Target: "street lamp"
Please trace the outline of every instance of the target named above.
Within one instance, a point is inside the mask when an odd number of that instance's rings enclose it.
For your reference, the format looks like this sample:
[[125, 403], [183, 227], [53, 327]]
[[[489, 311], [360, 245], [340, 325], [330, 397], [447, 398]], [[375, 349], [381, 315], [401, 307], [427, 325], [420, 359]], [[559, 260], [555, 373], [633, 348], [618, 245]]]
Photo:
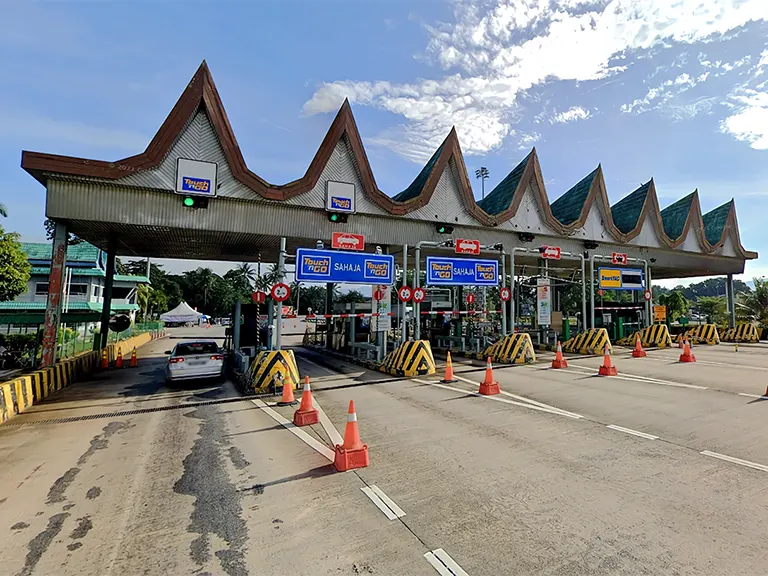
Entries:
[[485, 195], [484, 190], [484, 184], [485, 180], [489, 177], [489, 170], [485, 167], [481, 167], [475, 171], [476, 178], [481, 180], [482, 198], [484, 199]]

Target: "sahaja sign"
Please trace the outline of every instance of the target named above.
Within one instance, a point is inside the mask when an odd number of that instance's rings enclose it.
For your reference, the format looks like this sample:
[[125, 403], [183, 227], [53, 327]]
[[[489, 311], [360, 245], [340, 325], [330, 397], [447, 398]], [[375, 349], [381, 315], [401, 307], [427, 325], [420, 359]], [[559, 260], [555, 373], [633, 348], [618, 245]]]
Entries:
[[296, 253], [295, 281], [360, 284], [375, 284], [392, 285], [394, 281], [394, 256], [385, 255], [299, 248]]
[[494, 260], [436, 257], [427, 257], [426, 262], [427, 269], [426, 284], [431, 285], [498, 286], [499, 279], [498, 270], [498, 262]]

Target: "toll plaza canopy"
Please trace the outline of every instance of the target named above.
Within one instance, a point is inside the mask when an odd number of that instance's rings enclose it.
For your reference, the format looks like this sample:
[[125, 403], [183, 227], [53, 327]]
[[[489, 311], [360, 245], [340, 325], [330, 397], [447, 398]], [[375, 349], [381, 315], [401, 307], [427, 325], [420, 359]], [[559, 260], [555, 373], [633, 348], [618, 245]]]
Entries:
[[[106, 161], [24, 151], [21, 166], [47, 188], [47, 216], [98, 247], [127, 256], [249, 261], [259, 253], [266, 259], [276, 259], [280, 237], [286, 237], [289, 254], [299, 247], [313, 247], [318, 239], [328, 242], [335, 231], [363, 234], [368, 252], [378, 245], [394, 255], [405, 245], [444, 240], [435, 223], [450, 224], [455, 238], [472, 238], [489, 247], [501, 243], [508, 254], [513, 247], [559, 246], [565, 253], [609, 255], [617, 251], [648, 262], [654, 279], [742, 273], [745, 261], [758, 255], [742, 247], [733, 200], [702, 214], [697, 190], [663, 209], [659, 203], [653, 178], [611, 206], [600, 165], [550, 204], [535, 148], [481, 201], [474, 199], [456, 131], [452, 130], [408, 187], [391, 196], [378, 188], [348, 101], [343, 103], [303, 177], [283, 185], [270, 184], [248, 168], [207, 65], [203, 62], [145, 151], [121, 160]], [[346, 223], [332, 222], [326, 214], [334, 190], [346, 191], [352, 210]], [[203, 181], [212, 182], [207, 209], [187, 208], [177, 192], [192, 191]], [[191, 162], [190, 171], [211, 169], [204, 178], [185, 178], [181, 166]], [[537, 264], [537, 257], [523, 252], [516, 257], [516, 265]]]

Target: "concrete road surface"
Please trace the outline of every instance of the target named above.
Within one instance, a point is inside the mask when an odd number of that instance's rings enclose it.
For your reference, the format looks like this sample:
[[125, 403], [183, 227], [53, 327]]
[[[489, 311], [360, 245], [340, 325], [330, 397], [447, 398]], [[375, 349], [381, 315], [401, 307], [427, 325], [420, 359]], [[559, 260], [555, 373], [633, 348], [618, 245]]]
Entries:
[[[677, 351], [652, 351], [641, 361], [617, 353], [618, 378], [594, 377], [600, 359], [571, 357], [568, 371], [550, 370], [545, 363], [494, 370], [504, 394], [488, 398], [475, 394], [484, 369], [470, 362], [455, 361], [458, 382], [443, 385], [439, 377], [395, 379], [297, 347], [300, 372], [312, 378], [315, 400], [325, 415], [321, 424], [299, 430], [281, 425], [296, 408], [274, 406], [274, 398], [242, 399], [230, 384], [166, 389], [162, 381], [163, 352], [174, 342], [165, 338], [140, 350], [140, 368], [106, 374], [63, 391], [0, 429], [0, 526], [3, 575], [55, 574], [380, 575], [461, 574], [496, 576], [526, 574], [579, 575], [760, 575], [766, 573], [763, 541], [768, 525], [765, 484], [768, 480], [768, 402], [762, 399], [768, 361], [759, 348], [696, 348], [696, 365], [675, 363]], [[347, 473], [334, 473], [329, 447], [343, 434], [349, 399], [355, 399], [361, 438], [369, 447], [371, 466]], [[183, 333], [215, 336], [218, 328]]]

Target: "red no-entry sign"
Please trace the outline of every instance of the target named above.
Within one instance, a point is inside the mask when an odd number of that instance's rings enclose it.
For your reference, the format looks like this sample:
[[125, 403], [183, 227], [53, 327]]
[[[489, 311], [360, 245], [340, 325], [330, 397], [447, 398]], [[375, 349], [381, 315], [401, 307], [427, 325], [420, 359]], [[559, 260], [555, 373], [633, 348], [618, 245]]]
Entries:
[[398, 291], [398, 295], [399, 299], [403, 302], [407, 302], [412, 299], [413, 293], [412, 289], [408, 286], [402, 286]]
[[283, 283], [278, 283], [273, 286], [271, 290], [271, 296], [275, 301], [280, 302], [287, 300], [290, 294], [290, 288], [287, 284]]
[[412, 298], [414, 302], [419, 303], [423, 302], [426, 296], [426, 293], [424, 289], [419, 287], [414, 289], [413, 292]]
[[260, 304], [265, 302], [266, 300], [266, 293], [262, 291], [254, 291], [252, 295], [252, 299], [255, 303]]
[[465, 299], [467, 304], [473, 304], [475, 301], [475, 295], [471, 293], [470, 293], [466, 295]]
[[373, 299], [377, 301], [381, 301], [384, 297], [384, 291], [380, 289], [377, 289], [373, 291]]
[[509, 301], [511, 298], [511, 291], [510, 289], [506, 287], [502, 287], [499, 292], [499, 296], [502, 301]]

